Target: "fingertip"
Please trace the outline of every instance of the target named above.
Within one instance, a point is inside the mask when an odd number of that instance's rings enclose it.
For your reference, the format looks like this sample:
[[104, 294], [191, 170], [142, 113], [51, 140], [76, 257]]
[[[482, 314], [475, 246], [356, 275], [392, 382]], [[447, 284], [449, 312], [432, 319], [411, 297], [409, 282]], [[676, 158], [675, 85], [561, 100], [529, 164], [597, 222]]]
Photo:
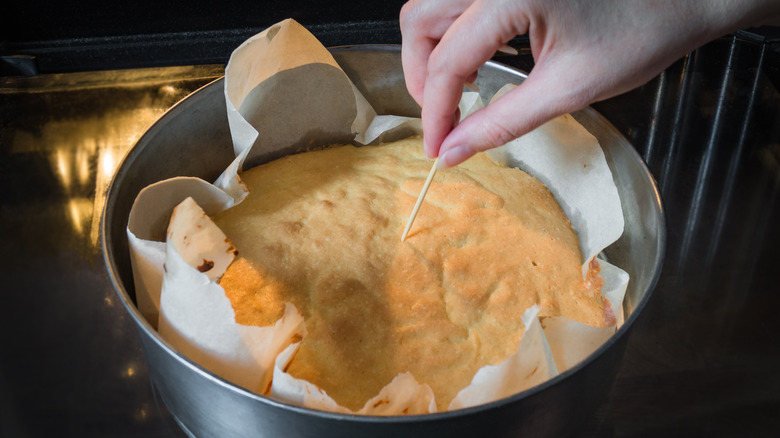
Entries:
[[437, 157], [438, 155], [438, 151], [432, 146], [430, 144], [427, 140], [426, 137], [423, 137], [423, 146], [425, 154], [428, 159], [433, 159]]

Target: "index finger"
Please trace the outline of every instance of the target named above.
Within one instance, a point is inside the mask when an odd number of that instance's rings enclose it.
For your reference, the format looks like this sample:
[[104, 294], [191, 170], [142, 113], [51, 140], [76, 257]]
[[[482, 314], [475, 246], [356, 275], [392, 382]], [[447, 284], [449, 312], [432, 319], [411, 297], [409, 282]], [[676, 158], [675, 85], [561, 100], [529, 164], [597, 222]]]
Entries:
[[[442, 143], [453, 127], [452, 120], [461, 96], [464, 82], [488, 60], [494, 55], [495, 51], [516, 35], [527, 30], [528, 22], [524, 15], [519, 12], [516, 5], [510, 5], [507, 1], [490, 1], [480, 0], [469, 7], [449, 28], [431, 53], [427, 66], [427, 72], [423, 92], [423, 103], [422, 120], [426, 151], [429, 156], [437, 156]], [[511, 19], [506, 18], [511, 14], [512, 6], [519, 16]]]
[[423, 102], [423, 92], [427, 70], [427, 66], [430, 55], [449, 27], [474, 0], [413, 0], [408, 2], [402, 7], [399, 18], [402, 37], [402, 63], [407, 87], [410, 93], [421, 107]]

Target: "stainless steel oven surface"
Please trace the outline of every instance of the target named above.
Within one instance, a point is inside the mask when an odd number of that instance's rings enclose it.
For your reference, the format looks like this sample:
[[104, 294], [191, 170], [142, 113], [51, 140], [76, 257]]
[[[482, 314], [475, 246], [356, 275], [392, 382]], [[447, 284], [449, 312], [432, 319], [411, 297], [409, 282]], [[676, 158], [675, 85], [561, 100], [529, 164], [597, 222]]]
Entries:
[[[3, 278], [0, 334], [0, 436], [17, 437], [186, 437], [155, 391], [132, 319], [113, 290], [101, 251], [99, 226], [107, 189], [123, 157], [147, 129], [176, 102], [219, 77], [232, 48], [267, 23], [247, 23], [226, 30], [227, 18], [214, 12], [213, 28], [197, 22], [200, 32], [187, 33], [184, 28], [160, 34], [162, 18], [150, 19], [146, 26], [127, 27], [123, 36], [111, 32], [112, 19], [99, 22], [91, 29], [62, 8], [60, 28], [28, 28], [2, 38], [0, 85], [0, 243]], [[751, 31], [723, 37], [687, 55], [646, 85], [593, 106], [634, 146], [656, 179], [665, 208], [668, 238], [664, 268], [652, 297], [633, 326], [618, 372], [604, 400], [574, 435], [584, 437], [683, 436], [777, 436], [780, 431], [780, 320], [776, 317], [780, 296], [780, 55], [771, 31]], [[348, 21], [309, 18], [314, 32], [328, 46], [372, 43], [399, 44], [395, 3], [357, 13]], [[534, 66], [525, 39], [511, 41], [521, 54], [497, 56], [495, 60], [526, 71]], [[293, 15], [294, 7], [268, 3], [268, 11]], [[337, 2], [336, 10], [349, 9]]]

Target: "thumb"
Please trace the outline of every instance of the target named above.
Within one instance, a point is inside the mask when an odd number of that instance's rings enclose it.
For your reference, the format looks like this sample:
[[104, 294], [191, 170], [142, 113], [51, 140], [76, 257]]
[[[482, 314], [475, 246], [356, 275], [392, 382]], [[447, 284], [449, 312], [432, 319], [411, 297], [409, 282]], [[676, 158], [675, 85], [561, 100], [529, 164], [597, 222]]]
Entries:
[[591, 95], [583, 84], [572, 84], [564, 78], [555, 79], [535, 69], [524, 82], [478, 111], [474, 112], [459, 123], [445, 138], [440, 149], [440, 167], [451, 167], [461, 163], [476, 153], [500, 146], [519, 137], [552, 119], [563, 114], [580, 109], [589, 104]]

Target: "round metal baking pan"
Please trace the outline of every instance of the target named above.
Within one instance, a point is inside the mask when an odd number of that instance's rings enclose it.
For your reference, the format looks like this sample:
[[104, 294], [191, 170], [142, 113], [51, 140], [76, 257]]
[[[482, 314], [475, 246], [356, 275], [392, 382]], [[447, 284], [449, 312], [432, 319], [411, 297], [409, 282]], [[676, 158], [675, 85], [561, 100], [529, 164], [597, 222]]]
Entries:
[[[593, 414], [608, 392], [618, 369], [631, 327], [648, 300], [660, 274], [666, 241], [665, 221], [659, 193], [654, 180], [640, 157], [627, 141], [607, 120], [590, 108], [572, 115], [598, 138], [612, 171], [621, 198], [626, 225], [624, 235], [604, 252], [608, 260], [628, 272], [631, 278], [624, 303], [626, 322], [609, 341], [581, 363], [547, 382], [513, 396], [477, 407], [428, 415], [399, 417], [369, 417], [329, 413], [287, 405], [252, 393], [225, 381], [183, 356], [162, 339], [136, 308], [126, 231], [130, 209], [138, 192], [151, 183], [177, 176], [196, 176], [212, 182], [234, 158], [227, 118], [222, 78], [202, 88], [178, 103], [149, 128], [123, 160], [109, 188], [101, 226], [104, 259], [116, 292], [135, 323], [153, 383], [167, 407], [188, 435], [198, 437], [294, 437], [298, 436], [325, 437], [370, 436], [374, 437], [539, 436], [567, 436]], [[405, 88], [398, 46], [348, 46], [330, 49], [335, 59], [380, 114], [419, 116], [419, 108]], [[520, 84], [526, 76], [521, 72], [490, 61], [480, 71], [476, 83], [486, 99], [506, 83]]]

